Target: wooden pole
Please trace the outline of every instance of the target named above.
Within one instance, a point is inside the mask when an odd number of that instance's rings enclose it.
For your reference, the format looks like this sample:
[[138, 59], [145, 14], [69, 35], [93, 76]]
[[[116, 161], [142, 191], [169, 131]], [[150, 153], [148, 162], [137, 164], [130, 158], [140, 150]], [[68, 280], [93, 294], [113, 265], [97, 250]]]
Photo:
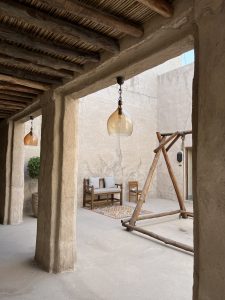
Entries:
[[[176, 210], [174, 211], [164, 212], [155, 214], [151, 214], [139, 215], [137, 219], [137, 221], [150, 219], [162, 217], [172, 215], [181, 213], [181, 211], [180, 210]], [[129, 222], [131, 218], [126, 218], [128, 219], [121, 220], [121, 223], [127, 223]]]
[[169, 142], [178, 135], [178, 132], [173, 133], [168, 139], [167, 139], [163, 142], [161, 142], [159, 146], [154, 150], [155, 154], [157, 152], [162, 148]]
[[180, 137], [180, 134], [178, 134], [174, 140], [167, 146], [166, 151], [168, 152], [170, 149], [176, 142]]
[[193, 254], [194, 250], [193, 247], [190, 246], [182, 243], [177, 242], [171, 239], [169, 239], [154, 233], [146, 230], [142, 228], [135, 226], [129, 225], [131, 224], [122, 223], [122, 225], [128, 229], [130, 231], [134, 230], [139, 232], [156, 239], [165, 243], [189, 252], [192, 252]]
[[[164, 148], [163, 146], [162, 151], [167, 167], [168, 171], [174, 187], [176, 193], [180, 208], [183, 212], [181, 214], [183, 218], [187, 218], [187, 216], [185, 212], [186, 210], [183, 199], [182, 195], [179, 189], [177, 181], [175, 176], [170, 162], [169, 157], [166, 151], [165, 146]], [[159, 132], [156, 133], [158, 138], [159, 142], [161, 142], [163, 138]]]
[[[181, 135], [185, 135], [192, 134], [192, 130], [187, 130], [189, 131], [179, 131], [178, 133]], [[160, 133], [162, 137], [169, 136], [173, 134], [174, 133], [169, 132], [171, 133]]]
[[[129, 224], [133, 226], [134, 226], [137, 219], [140, 214], [142, 206], [145, 200], [150, 187], [154, 173], [155, 170], [161, 153], [161, 148], [155, 155], [154, 159], [151, 166], [146, 180], [140, 197], [138, 201], [132, 216], [130, 221]], [[163, 141], [166, 139], [164, 138], [161, 140]]]

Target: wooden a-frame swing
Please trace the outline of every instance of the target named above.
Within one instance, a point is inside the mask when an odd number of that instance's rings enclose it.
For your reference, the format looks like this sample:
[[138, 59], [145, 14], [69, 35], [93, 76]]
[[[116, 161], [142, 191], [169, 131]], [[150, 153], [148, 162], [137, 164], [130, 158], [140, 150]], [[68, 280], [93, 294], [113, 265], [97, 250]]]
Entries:
[[[165, 243], [184, 250], [190, 252], [194, 252], [193, 247], [167, 238], [159, 235], [147, 230], [140, 227], [136, 226], [136, 222], [138, 221], [156, 218], [172, 215], [179, 214], [183, 218], [193, 217], [193, 212], [187, 212], [185, 206], [183, 197], [178, 186], [177, 181], [175, 176], [169, 159], [168, 152], [171, 148], [178, 140], [180, 138], [184, 139], [185, 135], [192, 134], [192, 131], [188, 131], [178, 132], [173, 133], [164, 133], [156, 132], [159, 143], [159, 146], [154, 150], [155, 154], [153, 161], [143, 188], [142, 192], [132, 216], [133, 217], [123, 220], [121, 220], [122, 226], [126, 227], [128, 231], [137, 231], [144, 234], [161, 241]], [[173, 184], [179, 205], [180, 209], [173, 211], [164, 212], [155, 214], [141, 215], [140, 214], [143, 203], [144, 203], [152, 181], [154, 172], [158, 163], [161, 152], [163, 154], [168, 170], [171, 179]]]

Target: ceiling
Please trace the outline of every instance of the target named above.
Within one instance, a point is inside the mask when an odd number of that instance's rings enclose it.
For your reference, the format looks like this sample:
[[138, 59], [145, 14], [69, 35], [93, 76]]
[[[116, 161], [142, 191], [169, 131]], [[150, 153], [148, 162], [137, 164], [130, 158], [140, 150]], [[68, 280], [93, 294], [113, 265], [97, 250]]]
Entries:
[[72, 0], [0, 0], [0, 119], [7, 118], [22, 110], [36, 100], [39, 95], [52, 88], [58, 87], [82, 74], [88, 64], [96, 65], [100, 63], [102, 55], [107, 52], [112, 56], [118, 55], [120, 51], [120, 39], [129, 36], [139, 39], [143, 34], [143, 25], [148, 22], [158, 13], [163, 17], [170, 17], [173, 13], [171, 1], [161, 0], [126, 0], [86, 0], [82, 1]]

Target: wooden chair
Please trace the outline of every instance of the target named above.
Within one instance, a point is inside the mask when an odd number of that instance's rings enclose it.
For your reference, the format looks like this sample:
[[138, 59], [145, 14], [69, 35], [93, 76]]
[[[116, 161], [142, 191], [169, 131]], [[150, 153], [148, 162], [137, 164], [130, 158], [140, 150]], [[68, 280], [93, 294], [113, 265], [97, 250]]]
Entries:
[[138, 181], [130, 181], [128, 182], [129, 194], [129, 202], [130, 202], [132, 197], [135, 197], [136, 202], [138, 201], [139, 197], [141, 194], [142, 190], [139, 190], [138, 187]]

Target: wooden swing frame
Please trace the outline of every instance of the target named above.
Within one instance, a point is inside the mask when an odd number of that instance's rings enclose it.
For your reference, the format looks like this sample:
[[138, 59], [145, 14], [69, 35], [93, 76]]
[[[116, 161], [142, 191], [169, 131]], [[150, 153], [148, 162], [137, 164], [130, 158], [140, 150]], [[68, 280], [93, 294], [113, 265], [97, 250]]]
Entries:
[[[186, 131], [178, 132], [173, 133], [164, 133], [156, 132], [157, 137], [159, 142], [159, 146], [154, 150], [155, 155], [152, 163], [146, 180], [140, 197], [138, 201], [134, 211], [132, 217], [124, 220], [121, 220], [122, 226], [126, 227], [127, 231], [136, 231], [149, 236], [165, 243], [189, 252], [194, 252], [193, 247], [167, 238], [159, 235], [147, 230], [140, 227], [136, 226], [136, 222], [138, 221], [162, 217], [172, 215], [179, 214], [183, 218], [194, 217], [193, 212], [186, 211], [182, 194], [180, 190], [169, 159], [168, 152], [171, 148], [178, 140], [179, 138], [183, 138], [187, 135], [192, 133], [192, 131]], [[146, 199], [147, 193], [148, 193], [153, 179], [154, 172], [156, 168], [162, 151], [172, 183], [176, 194], [180, 209], [172, 211], [146, 215], [140, 215], [141, 210], [142, 206]]]

